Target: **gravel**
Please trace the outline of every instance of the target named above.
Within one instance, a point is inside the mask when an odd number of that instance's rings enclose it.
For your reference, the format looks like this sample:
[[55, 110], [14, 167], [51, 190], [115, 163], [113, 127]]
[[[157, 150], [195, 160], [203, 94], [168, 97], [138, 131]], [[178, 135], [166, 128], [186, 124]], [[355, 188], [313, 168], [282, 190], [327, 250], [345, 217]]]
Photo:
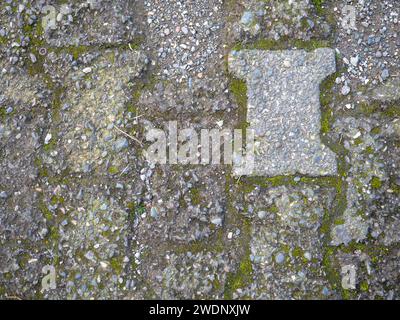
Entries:
[[325, 78], [336, 71], [334, 51], [330, 49], [318, 49], [311, 53], [296, 50], [271, 52], [256, 50], [243, 50], [238, 52], [234, 51], [229, 55], [229, 68], [238, 77], [246, 80], [248, 88], [248, 108], [247, 119], [261, 145], [256, 152], [254, 170], [250, 170], [246, 175], [265, 176], [292, 175], [298, 173], [314, 176], [329, 175], [335, 174], [337, 169], [334, 153], [319, 141], [320, 123], [319, 84]]
[[[399, 116], [399, 0], [351, 1], [356, 11], [356, 29], [345, 29], [342, 9], [348, 0], [322, 1], [321, 8], [306, 0], [233, 1], [125, 0], [79, 1], [2, 1], [0, 7], [0, 299], [398, 299], [400, 225], [399, 206], [400, 121]], [[168, 129], [168, 120], [177, 120], [178, 128], [215, 129], [254, 128], [257, 137], [254, 172], [238, 174], [238, 168], [227, 165], [194, 166], [149, 164], [145, 157], [147, 128]], [[45, 266], [56, 268], [56, 289], [40, 290]], [[342, 269], [350, 266], [356, 269], [355, 289], [342, 289]], [[47, 4], [55, 6], [54, 23], [42, 25]]]

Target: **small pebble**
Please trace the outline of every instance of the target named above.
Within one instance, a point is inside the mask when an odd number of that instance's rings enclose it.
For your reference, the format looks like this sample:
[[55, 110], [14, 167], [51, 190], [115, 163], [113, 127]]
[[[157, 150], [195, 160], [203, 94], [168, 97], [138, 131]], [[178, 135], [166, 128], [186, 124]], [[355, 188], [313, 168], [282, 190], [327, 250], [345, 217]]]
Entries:
[[351, 91], [350, 87], [346, 84], [346, 85], [342, 87], [341, 93], [342, 95], [347, 96], [350, 92]]
[[285, 259], [285, 255], [281, 252], [279, 252], [275, 257], [275, 259], [276, 263], [281, 264], [283, 263]]
[[158, 212], [156, 208], [154, 207], [152, 207], [150, 211], [150, 216], [155, 219], [158, 217]]
[[382, 81], [383, 80], [385, 80], [389, 78], [390, 74], [389, 75], [389, 71], [388, 69], [384, 69], [381, 74]]

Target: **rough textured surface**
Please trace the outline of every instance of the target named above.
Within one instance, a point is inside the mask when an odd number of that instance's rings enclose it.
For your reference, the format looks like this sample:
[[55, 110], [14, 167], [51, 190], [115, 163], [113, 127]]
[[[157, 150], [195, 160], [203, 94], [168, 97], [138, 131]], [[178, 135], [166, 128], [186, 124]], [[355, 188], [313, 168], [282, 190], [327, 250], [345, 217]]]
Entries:
[[238, 78], [246, 80], [248, 88], [247, 120], [250, 124], [248, 128], [254, 130], [256, 137], [254, 169], [247, 175], [264, 176], [290, 175], [298, 173], [313, 176], [334, 175], [337, 171], [335, 154], [325, 146], [321, 144], [319, 136], [321, 125], [319, 94], [319, 85], [328, 76], [336, 71], [335, 55], [333, 49], [318, 49], [311, 53], [293, 50], [283, 51], [273, 51], [247, 50], [231, 53], [229, 57], [229, 68]]
[[[400, 299], [400, 204], [399, 35], [400, 2], [396, 0], [209, 0], [195, 1], [151, 0], [4, 0], [0, 2], [0, 299], [187, 299], [198, 298], [221, 299]], [[259, 157], [259, 176], [235, 176], [233, 166], [149, 165], [144, 156], [146, 127], [167, 128], [169, 120], [178, 121], [178, 128], [227, 129], [253, 127], [279, 141], [287, 134], [286, 144], [267, 152], [272, 157]], [[55, 289], [42, 290], [45, 266], [55, 268]], [[356, 29], [346, 27], [344, 5], [354, 5]], [[356, 271], [352, 287], [342, 286], [343, 270], [350, 266]], [[260, 116], [258, 111], [274, 105], [282, 107]], [[286, 57], [287, 70], [277, 65], [279, 57]], [[238, 52], [235, 64], [227, 60], [232, 51]], [[311, 156], [315, 150], [321, 156], [320, 163]], [[278, 114], [283, 122], [272, 119]], [[252, 72], [241, 69], [247, 65]]]

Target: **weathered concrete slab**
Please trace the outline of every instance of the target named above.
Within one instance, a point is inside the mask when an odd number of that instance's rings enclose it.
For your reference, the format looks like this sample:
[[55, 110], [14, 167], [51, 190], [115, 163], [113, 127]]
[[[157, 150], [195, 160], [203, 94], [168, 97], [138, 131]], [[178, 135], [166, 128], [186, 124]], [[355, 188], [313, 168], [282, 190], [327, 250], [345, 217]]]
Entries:
[[42, 27], [45, 31], [45, 40], [51, 46], [59, 47], [70, 46], [87, 46], [118, 45], [133, 42], [140, 36], [139, 25], [136, 20], [135, 16], [139, 11], [138, 5], [135, 1], [107, 0], [90, 0], [58, 5], [53, 3], [45, 6], [40, 10]]
[[255, 130], [256, 138], [255, 162], [253, 171], [249, 170], [248, 175], [263, 176], [272, 176], [298, 173], [315, 176], [332, 175], [336, 173], [337, 169], [335, 154], [320, 142], [320, 116], [319, 85], [325, 78], [336, 71], [335, 53], [332, 49], [322, 48], [310, 53], [303, 50], [273, 51], [252, 50], [234, 51], [229, 55], [229, 69], [237, 77], [246, 81], [248, 89], [248, 103], [247, 120], [250, 124], [250, 129]]
[[[67, 166], [74, 172], [95, 172], [103, 174], [110, 172], [121, 172], [126, 166], [123, 160], [129, 145], [127, 136], [122, 133], [120, 127], [124, 129], [129, 119], [124, 108], [129, 101], [129, 86], [141, 73], [146, 64], [146, 58], [140, 51], [125, 51], [111, 50], [100, 55], [94, 60], [78, 70], [68, 73], [64, 80], [65, 93], [60, 100], [62, 121], [51, 129], [52, 134], [51, 138], [59, 147], [58, 151], [54, 156], [51, 152], [45, 157], [44, 162], [51, 166], [54, 171], [58, 171], [58, 166]], [[80, 143], [71, 143], [74, 141], [80, 141]]]
[[254, 299], [297, 299], [301, 296], [316, 299], [324, 299], [332, 296], [333, 290], [327, 279], [323, 265], [323, 259], [325, 250], [324, 219], [325, 210], [331, 210], [334, 204], [335, 192], [334, 188], [330, 188], [301, 184], [294, 186], [282, 186], [270, 188], [255, 186], [253, 190], [245, 195], [242, 201], [238, 195], [233, 206], [251, 222], [251, 234], [249, 258], [252, 266], [252, 283], [247, 287], [233, 292], [233, 298], [241, 298], [248, 296]]

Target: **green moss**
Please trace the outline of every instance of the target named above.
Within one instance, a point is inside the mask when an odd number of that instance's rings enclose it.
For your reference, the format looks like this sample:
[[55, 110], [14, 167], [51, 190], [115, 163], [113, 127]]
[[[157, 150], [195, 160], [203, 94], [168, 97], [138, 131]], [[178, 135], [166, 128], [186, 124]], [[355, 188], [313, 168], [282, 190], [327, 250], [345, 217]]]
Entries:
[[237, 104], [241, 106], [246, 106], [247, 104], [247, 89], [246, 82], [242, 80], [236, 79], [235, 78], [231, 80], [230, 85], [230, 91], [232, 92], [235, 97]]
[[330, 214], [328, 210], [326, 209], [324, 209], [324, 215], [322, 219], [322, 222], [320, 230], [321, 234], [324, 234], [326, 238], [329, 238], [330, 226]]
[[140, 205], [138, 205], [136, 209], [136, 213], [139, 215], [143, 214], [146, 210], [146, 207], [142, 204]]
[[64, 202], [64, 198], [60, 196], [54, 195], [53, 195], [50, 202], [53, 206], [57, 204], [63, 204]]
[[242, 194], [246, 194], [251, 193], [255, 188], [255, 186], [256, 185], [245, 182], [241, 179], [240, 180], [236, 182], [237, 190]]
[[239, 267], [240, 273], [245, 276], [248, 277], [252, 274], [253, 271], [251, 262], [249, 257], [246, 257], [246, 259], [242, 260]]
[[226, 10], [228, 10], [225, 12], [233, 12], [240, 3], [240, 1], [238, 0], [225, 0], [224, 2]]
[[342, 296], [343, 300], [351, 300], [351, 298], [352, 296], [350, 291], [345, 289], [342, 289]]
[[[50, 79], [48, 83], [49, 88], [53, 90], [52, 105], [52, 114], [51, 112], [52, 119], [55, 123], [59, 123], [61, 120], [61, 103], [62, 95], [64, 91], [64, 88], [60, 87], [54, 88], [54, 86], [51, 80]], [[57, 145], [58, 129], [54, 128], [51, 133], [52, 134], [52, 138], [49, 142], [49, 143], [44, 145], [43, 149], [47, 152], [51, 152], [51, 151], [56, 149]]]
[[123, 270], [123, 262], [122, 257], [114, 257], [110, 260], [110, 264], [111, 268], [118, 274], [121, 274]]
[[334, 98], [333, 87], [334, 89], [336, 79], [339, 75], [340, 77], [340, 72], [336, 72], [325, 79], [320, 85], [320, 101], [322, 106], [327, 106], [331, 103], [333, 102]]
[[330, 132], [331, 128], [332, 116], [330, 113], [324, 113], [321, 118], [321, 132], [322, 134], [326, 134]]
[[287, 255], [289, 255], [291, 249], [290, 245], [286, 244], [281, 244], [280, 250], [284, 252]]
[[381, 129], [378, 125], [378, 127], [374, 127], [371, 131], [371, 134], [376, 135], [380, 134], [381, 133]]
[[185, 199], [181, 194], [178, 201], [179, 203], [179, 207], [182, 208], [187, 208], [187, 206], [188, 206], [186, 201], [185, 200]]
[[360, 251], [366, 254], [370, 257], [372, 263], [376, 265], [379, 261], [389, 253], [389, 248], [385, 246], [382, 245], [378, 245], [374, 246], [369, 244], [361, 243], [355, 242], [357, 241], [352, 241], [347, 246], [343, 245], [340, 245], [337, 249], [344, 253], [349, 254], [354, 254], [355, 251]]
[[365, 149], [365, 153], [369, 155], [370, 154], [374, 154], [375, 151], [373, 147], [369, 146]]
[[36, 167], [37, 168], [39, 173], [39, 177], [44, 178], [49, 176], [48, 170], [47, 169], [43, 164], [40, 158], [36, 158], [34, 161], [34, 163]]
[[38, 206], [39, 211], [43, 214], [44, 218], [48, 221], [52, 221], [53, 219], [53, 213], [49, 210], [47, 206], [44, 202], [43, 199], [40, 199]]
[[309, 29], [309, 25], [306, 17], [303, 17], [301, 20], [301, 30], [303, 31], [307, 31]]
[[399, 106], [394, 104], [388, 107], [383, 111], [383, 115], [389, 118], [399, 117], [400, 115], [400, 108]]
[[327, 278], [333, 289], [335, 289], [340, 288], [339, 284], [341, 283], [341, 278], [339, 272], [334, 268], [333, 267], [333, 262], [335, 251], [335, 249], [331, 247], [327, 247], [325, 251], [322, 263], [322, 265], [326, 274]]
[[244, 130], [250, 125], [247, 122], [247, 86], [245, 81], [234, 78], [231, 78], [230, 83], [230, 90], [234, 97], [239, 107], [238, 117], [239, 121], [239, 127]]
[[256, 186], [265, 187], [276, 187], [284, 185], [295, 185], [298, 183], [294, 181], [295, 176], [283, 175], [279, 176], [271, 177], [264, 178], [266, 177], [247, 177], [242, 179], [242, 181], [246, 183], [251, 185], [253, 190]]
[[37, 61], [34, 64], [27, 55], [26, 61], [28, 73], [32, 76], [42, 74], [44, 74], [44, 57], [38, 53], [41, 48], [45, 48], [45, 44], [43, 38], [43, 33], [44, 31], [41, 23], [36, 23], [36, 25], [30, 25], [26, 24], [23, 28], [23, 31], [26, 37], [29, 37], [30, 40], [29, 49], [30, 52], [35, 55]]
[[378, 110], [379, 106], [377, 103], [373, 103], [369, 102], [371, 103], [361, 103], [358, 107], [360, 111], [360, 112], [366, 115], [370, 115], [374, 113]]
[[1, 107], [0, 110], [0, 118], [1, 122], [3, 122], [4, 123], [6, 119], [7, 115], [6, 110], [4, 107]]
[[321, 116], [321, 134], [325, 135], [329, 133], [331, 129], [331, 125], [334, 121], [334, 113], [330, 106], [337, 98], [333, 90], [335, 83], [336, 78], [340, 75], [340, 72], [336, 72], [324, 80], [320, 85], [320, 101], [322, 109]]
[[390, 180], [390, 189], [393, 190], [393, 193], [399, 195], [400, 193], [400, 186], [396, 183], [396, 179], [395, 177], [391, 177]]
[[62, 121], [61, 120], [61, 110], [62, 106], [61, 104], [62, 98], [63, 92], [64, 94], [65, 89], [61, 87], [58, 87], [53, 89], [54, 93], [53, 92], [52, 109], [52, 115], [53, 121], [58, 122]]
[[51, 152], [51, 151], [55, 150], [55, 149], [57, 145], [56, 139], [52, 138], [48, 143], [44, 145], [43, 150], [47, 152]]
[[323, 5], [325, 0], [311, 0], [318, 14], [320, 15], [324, 14], [324, 10]]
[[14, 277], [13, 276], [11, 272], [6, 272], [8, 273], [4, 273], [3, 276], [5, 280], [10, 280]]
[[57, 226], [53, 225], [55, 226], [50, 226], [48, 235], [48, 239], [54, 244], [58, 242], [60, 238], [60, 235]]
[[278, 213], [279, 211], [278, 207], [275, 205], [273, 205], [269, 207], [268, 210], [273, 213]]
[[193, 205], [200, 205], [202, 201], [201, 194], [200, 196], [200, 192], [197, 188], [193, 188], [191, 189], [190, 190], [190, 195], [191, 201]]
[[325, 48], [330, 46], [330, 45], [329, 41], [313, 39], [312, 39], [308, 41], [298, 40], [293, 40], [292, 44], [293, 46], [294, 47], [298, 49], [303, 49], [307, 51], [313, 51], [319, 48]]
[[135, 261], [133, 258], [130, 264], [131, 271], [135, 271], [138, 267], [138, 265]]
[[338, 226], [336, 225], [341, 225], [345, 224], [345, 220], [341, 218], [338, 218], [340, 219], [336, 219], [334, 222], [334, 225]]
[[130, 49], [135, 50], [139, 50], [144, 40], [143, 37], [138, 37], [132, 41], [128, 46]]
[[[143, 37], [137, 37], [127, 44], [105, 44], [98, 46], [89, 46], [83, 45], [75, 46], [75, 45], [59, 48], [52, 48], [51, 50], [57, 53], [64, 52], [73, 56], [74, 60], [78, 60], [81, 56], [92, 51], [99, 50], [103, 51], [109, 49], [132, 50], [138, 50], [143, 42]], [[111, 61], [113, 56], [111, 55]]]
[[73, 47], [69, 47], [65, 49], [71, 54], [74, 59], [74, 60], [78, 60], [78, 58], [82, 55], [86, 53], [90, 50], [90, 47], [84, 46], [71, 46]]
[[110, 166], [108, 169], [108, 173], [112, 175], [114, 175], [118, 174], [119, 170], [118, 168], [114, 166]]
[[[42, 213], [44, 218], [46, 219], [46, 223], [48, 231], [45, 241], [46, 245], [52, 248], [57, 248], [60, 237], [60, 234], [58, 229], [58, 225], [57, 216], [50, 211], [44, 200], [43, 195], [40, 196], [38, 203], [38, 210]], [[57, 197], [52, 200], [52, 202], [60, 201], [62, 202], [64, 201], [61, 197]], [[53, 259], [52, 263], [57, 265], [58, 261], [58, 256], [56, 255]]]
[[127, 109], [127, 111], [131, 113], [136, 115], [138, 112], [138, 107], [137, 109], [136, 105], [132, 104], [128, 104]]
[[227, 277], [225, 290], [224, 295], [225, 299], [232, 299], [234, 292], [239, 289], [244, 287], [251, 281], [252, 277], [252, 273], [253, 271], [251, 262], [249, 256], [246, 256], [240, 263], [237, 273], [230, 273]]
[[[359, 103], [358, 108], [359, 112], [365, 115], [369, 116], [378, 113], [383, 116], [389, 118], [399, 117], [400, 115], [400, 109], [398, 103], [399, 102], [395, 102], [388, 104], [390, 105], [383, 104], [379, 101], [371, 101], [367, 102]], [[379, 134], [381, 131], [378, 126], [377, 128], [372, 129], [371, 133], [375, 134]]]
[[127, 206], [128, 208], [128, 212], [129, 220], [133, 222], [135, 220], [137, 212], [136, 211], [136, 203], [134, 202], [130, 202], [130, 204], [129, 202]]
[[221, 290], [221, 284], [218, 278], [216, 276], [215, 278], [212, 282], [212, 287], [213, 285], [214, 290], [219, 291]]
[[374, 189], [380, 189], [382, 186], [382, 181], [377, 177], [373, 177], [370, 182], [371, 187]]
[[273, 187], [276, 187], [284, 184], [287, 185], [293, 185], [295, 184], [294, 181], [291, 176], [274, 176], [276, 177], [267, 178], [266, 180], [269, 185]]
[[[132, 96], [131, 100], [127, 103], [125, 107], [127, 112], [131, 113], [135, 116], [139, 116], [139, 101], [141, 96], [144, 91], [150, 91], [154, 90], [155, 85], [160, 82], [159, 78], [156, 75], [156, 73], [153, 69], [152, 72], [148, 71], [142, 76], [141, 81], [136, 81], [129, 86], [132, 91]], [[132, 131], [130, 133], [135, 136], [143, 134], [144, 128], [134, 123], [132, 127]], [[158, 116], [158, 114], [152, 114], [152, 116]]]
[[18, 263], [19, 267], [23, 269], [24, 268], [26, 267], [30, 258], [30, 255], [27, 253], [22, 253], [22, 254], [18, 256]]
[[303, 49], [307, 51], [312, 51], [318, 48], [323, 48], [329, 46], [329, 42], [324, 40], [320, 40], [312, 39], [310, 41], [306, 41], [295, 39], [291, 39], [287, 37], [283, 37], [278, 41], [270, 39], [260, 39], [251, 43], [237, 43], [232, 49], [237, 51], [245, 49], [249, 49], [266, 50], [270, 51], [271, 50], [283, 50], [296, 48], [297, 49]]
[[293, 257], [302, 258], [304, 256], [304, 252], [302, 248], [300, 247], [295, 247], [292, 252]]
[[6, 45], [8, 41], [6, 37], [1, 37], [0, 35], [0, 45], [5, 46]]
[[245, 81], [232, 77], [230, 77], [230, 84], [229, 82], [230, 91], [233, 95], [238, 106], [238, 122], [237, 127], [243, 130], [243, 139], [246, 139], [246, 128], [248, 128], [249, 124], [247, 121], [247, 86]]
[[360, 137], [354, 140], [354, 145], [357, 146], [361, 145], [363, 143], [363, 139]]
[[369, 286], [367, 281], [362, 281], [364, 282], [361, 282], [360, 286], [360, 290], [364, 292], [367, 292], [369, 290]]
[[197, 241], [192, 241], [187, 244], [182, 245], [174, 247], [174, 253], [179, 254], [187, 254], [185, 253], [190, 252], [193, 254], [199, 253], [207, 250], [208, 249], [208, 245], [207, 242], [204, 242], [196, 240]]
[[[226, 187], [227, 192], [228, 206], [228, 210], [231, 214], [231, 219], [234, 218], [234, 223], [241, 226], [241, 230], [242, 232], [240, 240], [241, 244], [237, 253], [240, 257], [240, 261], [236, 272], [232, 272], [227, 275], [224, 291], [224, 295], [225, 299], [232, 299], [235, 291], [240, 288], [243, 288], [248, 285], [252, 281], [253, 271], [252, 264], [250, 258], [251, 251], [250, 250], [251, 228], [251, 222], [243, 217], [234, 210], [232, 206], [230, 192], [228, 192], [229, 188]], [[227, 181], [227, 186], [230, 186], [231, 180], [228, 176]]]

